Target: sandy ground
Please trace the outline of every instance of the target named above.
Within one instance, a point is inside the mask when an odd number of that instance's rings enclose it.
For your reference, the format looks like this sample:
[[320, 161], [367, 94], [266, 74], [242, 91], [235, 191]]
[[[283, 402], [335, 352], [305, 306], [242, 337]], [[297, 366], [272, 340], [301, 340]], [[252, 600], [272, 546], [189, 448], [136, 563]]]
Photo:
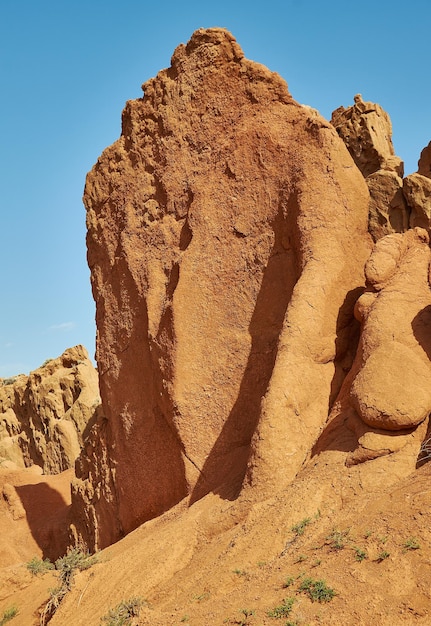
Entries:
[[[159, 626], [188, 624], [192, 626], [239, 624], [254, 626], [284, 624], [341, 626], [358, 625], [431, 624], [431, 531], [429, 520], [431, 506], [430, 463], [393, 486], [361, 492], [361, 485], [346, 484], [347, 477], [337, 471], [339, 459], [333, 454], [325, 461], [306, 468], [285, 492], [265, 502], [255, 503], [247, 494], [234, 503], [211, 494], [189, 507], [186, 500], [164, 515], [143, 525], [116, 544], [99, 553], [97, 565], [75, 576], [72, 590], [68, 593], [51, 622], [52, 626], [98, 626], [103, 616], [120, 602], [137, 596], [146, 601], [137, 623]], [[61, 544], [67, 512], [70, 474], [46, 477], [31, 471], [2, 470], [0, 477], [3, 494], [0, 512], [0, 617], [6, 608], [16, 604], [20, 613], [9, 623], [24, 626], [38, 625], [40, 611], [49, 597], [48, 589], [56, 585], [55, 574], [49, 573], [42, 577], [32, 577], [25, 565], [34, 555], [41, 556]], [[336, 593], [329, 602], [312, 601], [300, 588], [307, 579], [322, 580]], [[269, 615], [288, 598], [293, 598], [290, 614], [278, 619]], [[12, 505], [11, 488], [3, 488], [6, 483], [13, 486], [19, 497]]]

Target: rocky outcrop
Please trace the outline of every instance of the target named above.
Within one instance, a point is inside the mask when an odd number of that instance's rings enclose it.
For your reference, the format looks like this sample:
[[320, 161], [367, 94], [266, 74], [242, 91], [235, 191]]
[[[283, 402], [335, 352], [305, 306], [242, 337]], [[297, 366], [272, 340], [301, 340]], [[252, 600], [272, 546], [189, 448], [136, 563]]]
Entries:
[[402, 160], [395, 155], [392, 139], [392, 125], [388, 115], [379, 104], [364, 101], [359, 93], [354, 99], [355, 104], [349, 108], [340, 107], [333, 112], [331, 121], [338, 133], [345, 143], [357, 166], [365, 177], [370, 193], [369, 220], [369, 230], [375, 241], [388, 234], [395, 232], [404, 232], [409, 226], [409, 210], [402, 191], [404, 166]]
[[431, 178], [431, 142], [422, 150], [418, 164], [418, 174], [419, 174], [428, 178]]
[[354, 356], [357, 325], [352, 316], [353, 305], [364, 284], [363, 267], [370, 250], [367, 222], [369, 196], [364, 180], [334, 129], [315, 111], [294, 102], [280, 76], [246, 59], [232, 36], [223, 29], [201, 30], [173, 53], [172, 66], [144, 85], [144, 98], [126, 103], [120, 139], [103, 153], [87, 179], [84, 200], [87, 208], [88, 256], [97, 311], [97, 356], [104, 413], [77, 464], [77, 480], [73, 486], [74, 537], [93, 547], [102, 547], [187, 496], [193, 501], [212, 490], [227, 498], [237, 497], [246, 474], [249, 487], [271, 493], [291, 481], [309, 453]]
[[345, 463], [353, 465], [373, 460], [373, 466], [369, 468], [368, 480], [382, 480], [389, 482], [414, 471], [427, 428], [431, 405], [431, 290], [429, 277], [431, 254], [426, 230], [416, 228], [405, 233], [386, 236], [378, 241], [366, 265], [367, 290], [358, 300], [355, 307], [355, 315], [361, 323], [361, 337], [357, 354], [351, 370], [345, 380], [329, 419], [329, 424], [321, 438], [318, 449], [340, 447], [340, 442], [346, 439], [346, 428], [356, 435]]
[[0, 462], [6, 460], [14, 462], [18, 467], [28, 467], [34, 464], [39, 465], [46, 474], [55, 474], [73, 467], [76, 459], [81, 450], [85, 433], [90, 426], [100, 402], [97, 373], [90, 361], [83, 345], [66, 350], [59, 358], [48, 360], [44, 365], [27, 375], [22, 375], [9, 379], [0, 379]]
[[411, 210], [410, 221], [410, 228], [419, 227], [427, 229], [429, 232], [431, 225], [431, 179], [418, 173], [414, 173], [406, 177], [403, 182], [403, 192], [406, 199]]

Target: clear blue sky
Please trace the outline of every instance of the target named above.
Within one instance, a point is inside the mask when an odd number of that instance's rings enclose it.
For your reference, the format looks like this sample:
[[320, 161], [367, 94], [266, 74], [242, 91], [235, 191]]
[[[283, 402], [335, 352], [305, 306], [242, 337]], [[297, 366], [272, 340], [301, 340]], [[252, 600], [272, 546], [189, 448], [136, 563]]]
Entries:
[[220, 1], [74, 0], [0, 0], [0, 129], [1, 133], [0, 174], [1, 233], [0, 378], [31, 370], [75, 344], [82, 343], [94, 354], [94, 309], [86, 260], [85, 235], [85, 213], [81, 200], [86, 174], [103, 149], [119, 137], [121, 112], [126, 100], [141, 97], [141, 84], [169, 64], [172, 51], [199, 27], [224, 26], [233, 33], [248, 58], [258, 61], [284, 76], [295, 99], [316, 108], [328, 119], [335, 108], [352, 104], [354, 94], [360, 92], [366, 100], [378, 102], [391, 114], [396, 151], [405, 161], [407, 174], [416, 170], [420, 151], [431, 139], [430, 109], [431, 103], [430, 54], [431, 3], [427, 0], [407, 2], [364, 0], [360, 3], [313, 0]]

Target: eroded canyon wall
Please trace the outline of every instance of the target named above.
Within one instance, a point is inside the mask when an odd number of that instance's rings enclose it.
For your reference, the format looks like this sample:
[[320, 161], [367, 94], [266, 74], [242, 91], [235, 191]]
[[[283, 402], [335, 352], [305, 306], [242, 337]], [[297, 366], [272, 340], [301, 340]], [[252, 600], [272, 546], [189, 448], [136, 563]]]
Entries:
[[354, 357], [359, 325], [353, 318], [353, 306], [364, 287], [363, 268], [372, 246], [368, 231], [368, 188], [336, 130], [315, 111], [295, 103], [281, 77], [246, 59], [232, 35], [222, 29], [201, 29], [176, 49], [170, 66], [144, 85], [144, 98], [128, 102], [124, 111], [121, 138], [103, 153], [87, 178], [84, 200], [87, 209], [88, 257], [97, 312], [97, 356], [104, 413], [77, 464], [77, 477], [73, 489], [74, 536], [94, 549], [106, 545], [187, 496], [193, 501], [211, 490], [226, 498], [235, 498], [245, 482], [256, 491], [271, 492], [290, 482], [309, 454]]
[[86, 349], [82, 346], [76, 346], [65, 351], [60, 357], [48, 360], [39, 368], [26, 375], [21, 375], [7, 379], [0, 379], [0, 462], [11, 461], [19, 467], [40, 466], [45, 474], [55, 474], [74, 467], [75, 461], [82, 449], [84, 440], [100, 404], [97, 372], [89, 359]]

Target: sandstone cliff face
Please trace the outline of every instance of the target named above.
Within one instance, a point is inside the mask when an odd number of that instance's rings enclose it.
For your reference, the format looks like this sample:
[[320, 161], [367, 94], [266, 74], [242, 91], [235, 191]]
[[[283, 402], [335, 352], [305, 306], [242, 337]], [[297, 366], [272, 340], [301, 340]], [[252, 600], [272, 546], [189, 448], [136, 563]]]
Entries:
[[367, 222], [369, 197], [365, 182], [333, 127], [315, 112], [294, 102], [280, 76], [246, 59], [232, 36], [223, 29], [198, 30], [187, 45], [179, 45], [172, 58], [172, 66], [144, 85], [144, 98], [126, 104], [121, 138], [103, 153], [87, 179], [84, 200], [87, 208], [88, 256], [97, 311], [97, 356], [105, 418], [100, 420], [78, 463], [73, 495], [74, 533], [91, 547], [102, 547], [187, 496], [193, 501], [212, 490], [229, 499], [238, 495], [246, 474], [248, 486], [269, 492], [290, 482], [308, 455], [354, 357], [357, 328], [352, 315], [353, 304], [364, 286], [363, 268], [370, 250]]
[[90, 361], [84, 346], [76, 346], [65, 351], [59, 358], [50, 360], [29, 375], [21, 375], [11, 379], [0, 379], [0, 461], [12, 461], [19, 467], [28, 467], [34, 464], [39, 465], [46, 474], [56, 474], [73, 467], [82, 447], [84, 434], [94, 416], [97, 407], [100, 403], [97, 373]]

